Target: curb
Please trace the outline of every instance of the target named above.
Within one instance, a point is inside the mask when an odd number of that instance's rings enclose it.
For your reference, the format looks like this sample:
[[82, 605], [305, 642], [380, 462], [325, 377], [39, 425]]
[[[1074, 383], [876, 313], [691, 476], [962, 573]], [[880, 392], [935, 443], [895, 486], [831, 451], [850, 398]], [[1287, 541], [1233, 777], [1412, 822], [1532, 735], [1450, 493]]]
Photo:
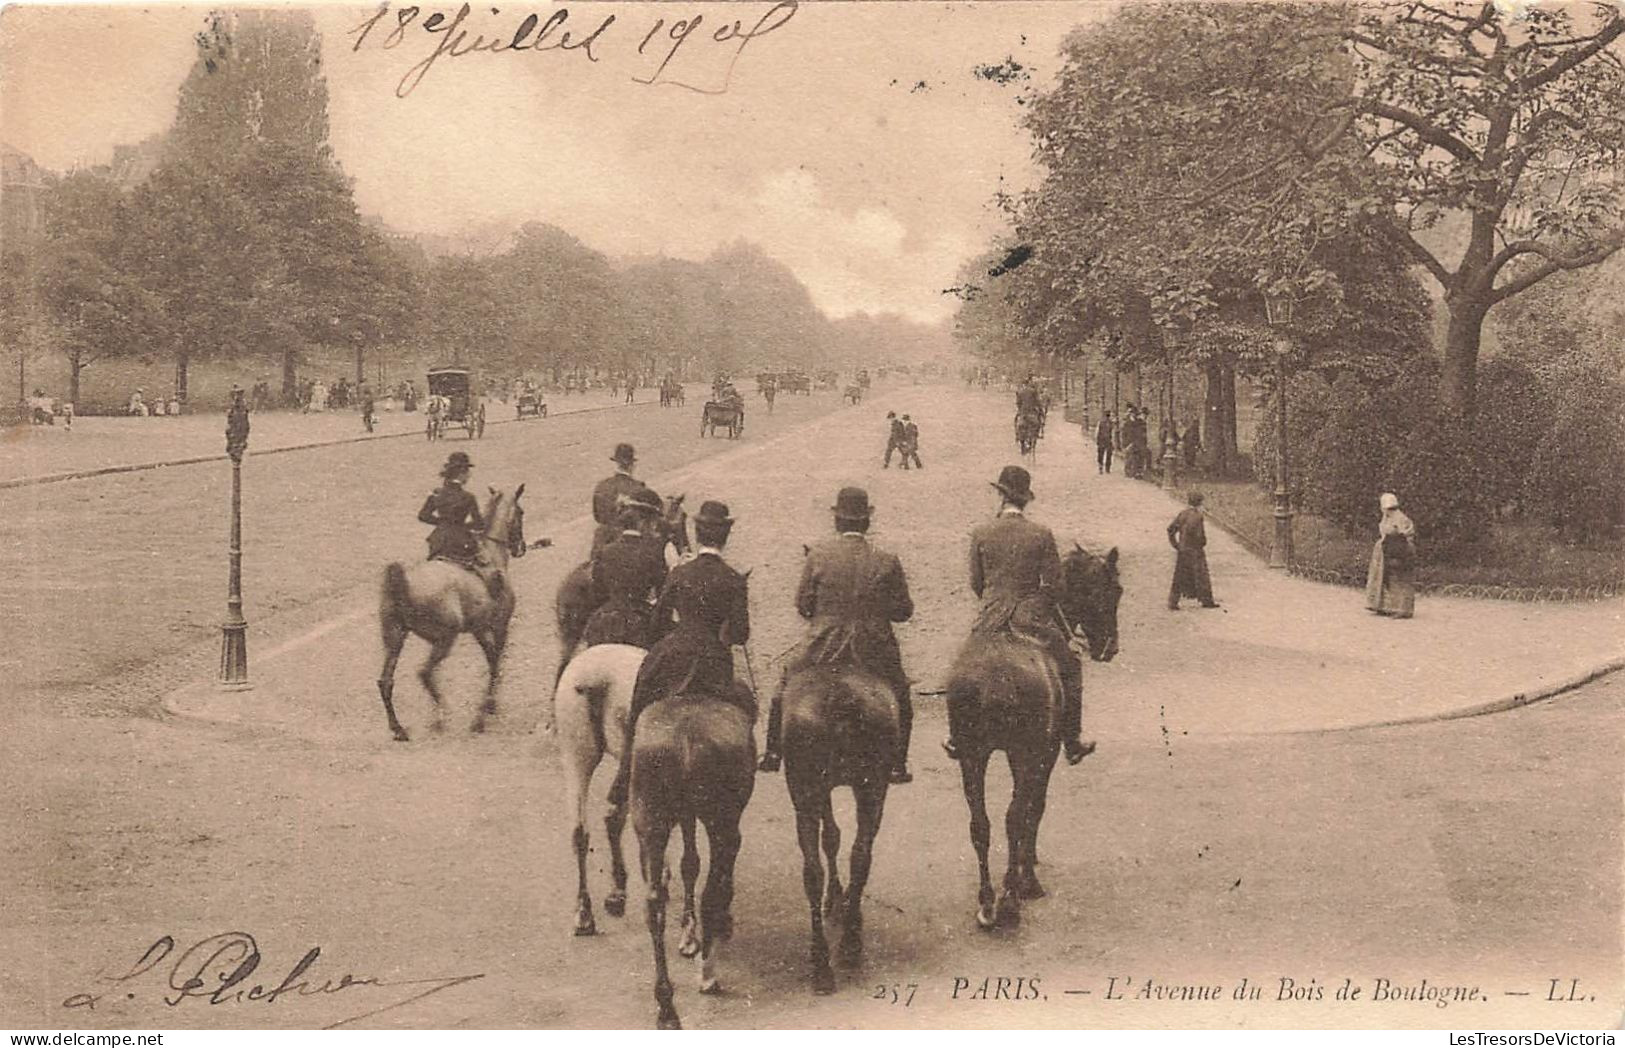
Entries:
[[[0, 490], [19, 488], [126, 473], [228, 460], [228, 455], [221, 453], [145, 463], [126, 464], [52, 474], [0, 480]], [[396, 433], [374, 433], [249, 451], [245, 457], [256, 457], [356, 443], [413, 437], [423, 439], [423, 430], [417, 429]], [[487, 427], [531, 421], [544, 421], [613, 410], [658, 406], [658, 400], [629, 405], [623, 404], [607, 405], [558, 414], [550, 414], [541, 419], [500, 419], [487, 422]]]

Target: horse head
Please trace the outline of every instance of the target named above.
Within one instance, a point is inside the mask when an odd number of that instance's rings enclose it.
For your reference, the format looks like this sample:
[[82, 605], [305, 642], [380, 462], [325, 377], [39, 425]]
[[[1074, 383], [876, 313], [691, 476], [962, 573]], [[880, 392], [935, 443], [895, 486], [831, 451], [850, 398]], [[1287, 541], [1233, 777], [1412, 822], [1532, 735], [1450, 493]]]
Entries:
[[1118, 551], [1115, 546], [1103, 557], [1088, 552], [1076, 543], [1063, 559], [1063, 589], [1061, 604], [1069, 621], [1081, 628], [1089, 646], [1091, 658], [1097, 661], [1110, 661], [1118, 652], [1118, 605], [1123, 592], [1118, 573]]
[[660, 520], [663, 534], [666, 541], [672, 544], [679, 556], [685, 556], [691, 551], [691, 544], [688, 529], [688, 516], [683, 506], [685, 493], [666, 498]]
[[487, 509], [485, 538], [506, 549], [510, 557], [516, 558], [525, 555], [527, 549], [523, 529], [524, 509], [519, 503], [526, 486], [522, 483], [510, 496], [493, 486], [489, 488], [491, 500]]

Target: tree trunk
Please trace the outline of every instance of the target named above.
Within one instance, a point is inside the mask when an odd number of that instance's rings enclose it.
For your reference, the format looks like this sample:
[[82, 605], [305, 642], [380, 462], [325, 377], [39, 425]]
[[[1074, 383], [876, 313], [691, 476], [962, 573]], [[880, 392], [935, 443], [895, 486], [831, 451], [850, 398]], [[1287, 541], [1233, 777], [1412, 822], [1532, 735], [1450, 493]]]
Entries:
[[1441, 412], [1465, 421], [1472, 420], [1475, 411], [1476, 371], [1482, 328], [1487, 309], [1478, 302], [1450, 302], [1450, 315], [1443, 355], [1439, 405]]
[[1225, 475], [1233, 471], [1237, 464], [1236, 446], [1235, 393], [1234, 366], [1225, 361], [1217, 360], [1204, 365], [1205, 388], [1203, 425], [1202, 429], [1203, 451], [1208, 469], [1218, 475]]
[[70, 378], [68, 400], [77, 414], [80, 397], [81, 379], [81, 372], [86, 365], [82, 349], [75, 348], [70, 351]]
[[294, 406], [298, 404], [297, 350], [291, 345], [284, 348], [282, 363], [282, 397], [285, 405]]
[[364, 345], [358, 341], [355, 348], [355, 368], [356, 378], [355, 383], [358, 390], [362, 386], [366, 383], [364, 368]]
[[182, 351], [177, 354], [175, 370], [174, 387], [174, 397], [181, 405], [185, 406], [188, 399], [189, 353]]

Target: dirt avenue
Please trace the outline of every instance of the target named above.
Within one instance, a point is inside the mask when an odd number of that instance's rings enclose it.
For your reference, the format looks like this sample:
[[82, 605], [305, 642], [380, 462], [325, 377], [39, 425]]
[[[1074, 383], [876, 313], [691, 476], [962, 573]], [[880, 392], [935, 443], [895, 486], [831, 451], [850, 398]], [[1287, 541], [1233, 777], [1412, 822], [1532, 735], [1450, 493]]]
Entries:
[[[4, 836], [18, 844], [0, 882], [0, 1018], [42, 1027], [643, 1027], [651, 1024], [649, 942], [636, 870], [626, 917], [599, 916], [597, 936], [571, 936], [576, 874], [549, 716], [555, 657], [552, 595], [590, 544], [589, 492], [619, 440], [639, 448], [639, 474], [661, 493], [726, 501], [737, 521], [726, 558], [749, 577], [753, 636], [737, 667], [765, 699], [802, 627], [793, 600], [804, 547], [830, 534], [829, 503], [843, 484], [864, 485], [875, 505], [874, 541], [902, 558], [917, 610], [898, 635], [918, 693], [912, 782], [890, 790], [868, 890], [864, 956], [827, 997], [807, 992], [805, 907], [793, 817], [782, 776], [760, 775], [744, 817], [731, 940], [719, 953], [720, 995], [698, 995], [692, 965], [672, 956], [678, 1004], [689, 1027], [1278, 1025], [1433, 1026], [1595, 1026], [1616, 1020], [1622, 992], [1619, 877], [1625, 683], [1608, 676], [1550, 702], [1489, 716], [1361, 728], [1513, 691], [1500, 608], [1426, 600], [1406, 640], [1439, 649], [1440, 694], [1411, 696], [1411, 649], [1383, 649], [1356, 592], [1273, 575], [1214, 527], [1207, 547], [1221, 610], [1170, 613], [1165, 606], [1173, 500], [1149, 485], [1098, 473], [1075, 427], [1052, 426], [1033, 462], [1034, 514], [1064, 541], [1122, 556], [1121, 655], [1085, 666], [1085, 729], [1100, 751], [1052, 778], [1040, 868], [1048, 897], [1026, 904], [1019, 926], [983, 933], [975, 925], [976, 873], [958, 771], [937, 746], [947, 727], [936, 690], [976, 611], [963, 566], [969, 529], [996, 509], [989, 482], [1013, 459], [1007, 392], [889, 381], [853, 407], [831, 390], [752, 409], [740, 441], [698, 437], [698, 409], [645, 406], [492, 428], [480, 442], [369, 441], [246, 460], [243, 576], [253, 690], [227, 694], [212, 688], [224, 580], [224, 462], [0, 491], [6, 691]], [[468, 734], [484, 681], [484, 659], [466, 637], [443, 668], [449, 730], [435, 735], [415, 670], [426, 648], [409, 641], [394, 699], [413, 742], [392, 742], [376, 693], [378, 579], [387, 561], [421, 559], [424, 530], [412, 518], [448, 449], [469, 450], [477, 489], [525, 485], [526, 537], [554, 540], [510, 567], [518, 605], [490, 730]], [[1525, 663], [1544, 679], [1561, 679], [1619, 619], [1614, 606], [1552, 611], [1555, 637]], [[887, 410], [911, 413], [928, 440], [926, 470], [882, 470]], [[589, 877], [595, 897], [609, 889], [600, 770], [591, 804]], [[996, 824], [1008, 794], [1008, 774], [995, 763], [988, 790]], [[1515, 609], [1539, 638], [1543, 610]], [[852, 800], [840, 793], [836, 813], [850, 827]]]

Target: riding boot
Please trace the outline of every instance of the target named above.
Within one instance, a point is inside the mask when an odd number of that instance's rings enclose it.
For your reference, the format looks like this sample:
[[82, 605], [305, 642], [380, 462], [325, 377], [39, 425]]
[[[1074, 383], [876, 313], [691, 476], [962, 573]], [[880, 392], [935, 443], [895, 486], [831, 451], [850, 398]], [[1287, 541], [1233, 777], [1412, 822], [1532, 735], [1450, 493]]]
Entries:
[[1095, 750], [1096, 742], [1081, 740], [1082, 686], [1082, 667], [1076, 654], [1068, 649], [1067, 656], [1060, 664], [1060, 673], [1062, 689], [1062, 703], [1060, 732], [1068, 764], [1075, 765]]
[[890, 778], [891, 784], [905, 784], [913, 780], [907, 764], [912, 732], [913, 712], [909, 689], [905, 682], [896, 692], [899, 717], [899, 727], [897, 752]]
[[781, 676], [780, 682], [771, 699], [763, 753], [758, 763], [757, 771], [769, 773], [779, 771], [782, 760], [781, 750], [782, 740], [782, 701], [785, 688], [785, 677]]

